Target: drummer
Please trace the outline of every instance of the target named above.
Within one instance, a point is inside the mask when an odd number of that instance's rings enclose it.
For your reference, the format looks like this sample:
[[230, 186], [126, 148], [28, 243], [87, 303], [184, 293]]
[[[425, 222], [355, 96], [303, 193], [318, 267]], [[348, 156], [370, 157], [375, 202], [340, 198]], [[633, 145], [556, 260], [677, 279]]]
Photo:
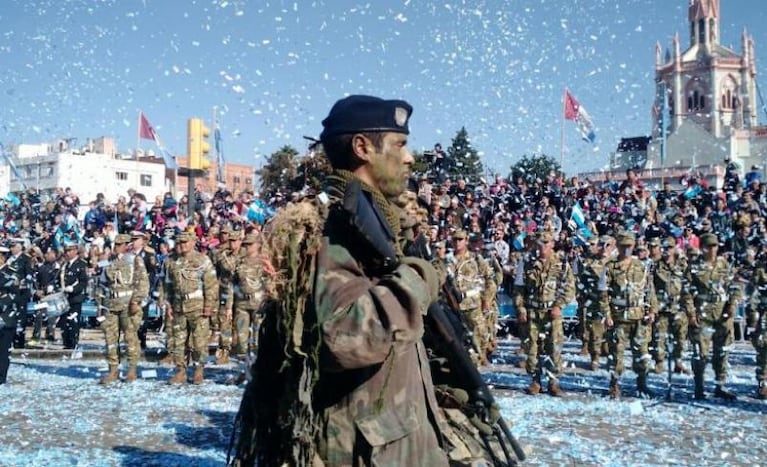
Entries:
[[[61, 267], [57, 259], [57, 251], [50, 246], [44, 253], [44, 261], [37, 272], [35, 297], [38, 301], [44, 297], [61, 292], [61, 286], [60, 279]], [[40, 307], [36, 312], [32, 340], [29, 345], [36, 345], [41, 338], [42, 327], [44, 322], [46, 325], [45, 340], [51, 343], [55, 341], [55, 325], [58, 319], [56, 315], [46, 308]]]

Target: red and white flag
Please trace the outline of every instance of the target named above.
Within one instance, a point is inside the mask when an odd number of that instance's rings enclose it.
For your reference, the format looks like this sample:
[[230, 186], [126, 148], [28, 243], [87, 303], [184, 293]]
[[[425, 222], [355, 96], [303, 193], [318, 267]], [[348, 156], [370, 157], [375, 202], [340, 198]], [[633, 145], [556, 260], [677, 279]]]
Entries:
[[582, 137], [585, 141], [593, 143], [596, 136], [591, 118], [584, 108], [579, 103], [572, 94], [569, 93], [569, 90], [565, 90], [565, 119], [574, 121]]
[[152, 140], [158, 142], [157, 136], [155, 131], [153, 127], [143, 113], [144, 112], [140, 112], [140, 121], [139, 134], [140, 138]]

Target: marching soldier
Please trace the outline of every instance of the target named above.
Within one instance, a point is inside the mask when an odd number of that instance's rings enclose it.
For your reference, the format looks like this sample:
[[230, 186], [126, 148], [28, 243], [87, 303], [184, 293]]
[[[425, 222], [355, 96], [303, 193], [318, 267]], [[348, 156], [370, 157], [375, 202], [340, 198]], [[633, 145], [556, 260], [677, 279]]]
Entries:
[[79, 341], [79, 335], [80, 317], [83, 303], [86, 297], [86, 292], [89, 278], [87, 273], [88, 263], [79, 257], [78, 246], [76, 243], [69, 243], [65, 245], [65, 261], [61, 269], [61, 288], [66, 294], [69, 305], [69, 311], [60, 318], [64, 320], [62, 335], [63, 345], [65, 349], [74, 349], [77, 345]]
[[592, 371], [598, 370], [600, 365], [599, 359], [605, 332], [605, 316], [600, 306], [602, 295], [606, 287], [605, 274], [606, 251], [609, 247], [609, 238], [592, 236], [588, 241], [588, 252], [580, 263], [577, 276], [577, 298], [583, 332], [583, 346], [586, 350], [586, 354], [591, 356], [591, 363], [590, 367]]
[[454, 232], [453, 239], [455, 248], [453, 262], [448, 265], [448, 272], [455, 278], [456, 286], [462, 297], [459, 306], [469, 330], [472, 334], [473, 345], [478, 363], [484, 366], [487, 362], [486, 353], [489, 340], [487, 335], [484, 317], [496, 293], [493, 270], [481, 256], [468, 249], [468, 237], [467, 232], [461, 229]]
[[756, 351], [756, 364], [757, 398], [762, 400], [767, 399], [767, 255], [763, 252], [756, 257], [756, 267], [752, 278], [751, 285], [756, 293], [754, 294], [749, 315], [749, 327], [755, 328], [751, 336], [752, 343]]
[[[130, 235], [130, 239], [131, 243], [128, 252], [137, 257], [142, 261], [147, 275], [150, 289], [149, 292], [154, 293], [157, 286], [156, 278], [159, 272], [158, 264], [155, 250], [146, 244], [147, 234], [140, 231], [133, 231]], [[142, 313], [132, 315], [130, 319], [134, 320], [138, 335], [142, 348], [146, 347], [146, 336], [147, 330], [145, 326], [141, 326], [144, 319], [144, 314], [142, 309]]]
[[218, 284], [213, 264], [207, 256], [195, 250], [195, 235], [185, 232], [178, 235], [177, 240], [178, 255], [168, 259], [163, 299], [166, 315], [172, 319], [172, 343], [173, 361], [177, 368], [176, 374], [168, 381], [173, 385], [187, 382], [187, 367], [186, 354], [191, 352], [191, 359], [195, 365], [193, 384], [201, 384], [204, 380], [203, 368], [208, 354], [208, 343], [210, 328], [210, 317], [219, 298]]
[[658, 314], [653, 324], [653, 336], [651, 346], [656, 364], [654, 373], [661, 374], [665, 372], [665, 364], [667, 340], [670, 336], [673, 346], [674, 372], [689, 374], [689, 370], [684, 367], [682, 360], [688, 337], [688, 323], [687, 316], [681, 306], [681, 294], [685, 279], [684, 262], [677, 259], [677, 249], [673, 241], [665, 240], [661, 242], [660, 238], [655, 237], [648, 241], [650, 258], [653, 262], [653, 272], [654, 288], [658, 305]]
[[238, 263], [232, 277], [232, 290], [237, 338], [235, 353], [240, 354], [246, 354], [256, 346], [257, 330], [263, 318], [260, 314], [260, 307], [266, 292], [266, 285], [264, 267], [264, 262], [260, 254], [260, 245], [258, 234], [254, 232], [247, 235], [241, 242], [245, 249], [244, 255]]
[[[538, 364], [539, 352], [545, 354], [548, 360], [547, 369], [550, 375], [548, 390], [551, 395], [559, 396], [562, 392], [555, 375], [559, 373], [562, 365], [561, 350], [564, 338], [562, 311], [575, 297], [575, 281], [573, 273], [566, 259], [554, 251], [554, 241], [551, 232], [543, 232], [538, 235], [537, 243], [538, 251], [537, 256], [528, 258], [518, 265], [515, 281], [514, 299], [519, 323], [525, 327], [525, 333], [529, 338], [526, 367], [527, 373], [533, 377], [527, 393], [538, 394], [541, 390], [541, 373], [544, 369]], [[539, 348], [542, 342], [543, 348]]]
[[226, 234], [229, 239], [229, 246], [215, 255], [215, 261], [216, 271], [219, 282], [220, 297], [217, 312], [218, 327], [220, 334], [216, 356], [216, 364], [225, 364], [229, 362], [229, 356], [232, 348], [233, 330], [233, 312], [232, 279], [235, 270], [242, 259], [244, 252], [242, 248], [243, 230], [236, 230]]
[[0, 247], [0, 385], [5, 384], [10, 363], [10, 352], [15, 334], [17, 329], [17, 322], [20, 318], [18, 310], [14, 302], [15, 298], [14, 295], [17, 285], [16, 274], [10, 270], [5, 259], [9, 252], [6, 247]]
[[[232, 231], [230, 224], [225, 224], [220, 228], [219, 235], [219, 242], [218, 246], [208, 252], [210, 258], [216, 270], [216, 274], [220, 276], [219, 264], [223, 255], [224, 255], [230, 250], [230, 238]], [[220, 297], [219, 306], [216, 311], [214, 316], [211, 317], [210, 330], [211, 328], [211, 340], [218, 344], [217, 355], [217, 360], [221, 354], [218, 349], [222, 348], [220, 340], [220, 333], [222, 332], [220, 328], [221, 314], [221, 310], [224, 306], [226, 301], [226, 297]], [[229, 341], [231, 338], [231, 324], [229, 327]], [[220, 293], [224, 294], [224, 288], [221, 286]]]
[[126, 234], [118, 234], [114, 241], [114, 253], [111, 263], [103, 268], [99, 280], [99, 285], [102, 295], [101, 302], [105, 308], [104, 321], [101, 326], [104, 331], [106, 347], [106, 357], [110, 372], [98, 382], [103, 385], [118, 380], [119, 350], [119, 334], [123, 333], [128, 363], [128, 371], [125, 378], [125, 383], [137, 380], [137, 366], [140, 354], [136, 316], [141, 317], [143, 306], [149, 292], [149, 281], [142, 257], [126, 253], [131, 236]]
[[638, 259], [632, 256], [635, 239], [633, 233], [623, 232], [618, 238], [618, 255], [606, 264], [606, 285], [600, 305], [605, 316], [605, 324], [607, 329], [609, 350], [608, 367], [611, 376], [609, 394], [611, 398], [618, 398], [620, 394], [619, 378], [624, 370], [624, 352], [626, 345], [630, 343], [633, 363], [632, 368], [637, 375], [637, 389], [640, 396], [653, 397], [647, 385], [648, 363], [649, 358], [648, 347], [651, 331], [651, 324], [657, 311], [657, 301], [652, 289], [653, 283], [650, 270]]
[[[44, 254], [45, 261], [40, 267], [36, 279], [36, 293], [38, 300], [48, 295], [60, 292], [60, 282], [59, 280], [61, 267], [57, 259], [57, 252], [52, 248], [48, 248]], [[38, 311], [35, 322], [33, 335], [33, 339], [40, 339], [44, 322], [46, 326], [45, 339], [50, 342], [55, 341], [55, 325], [57, 317], [48, 316], [44, 319], [45, 311], [42, 312]]]
[[733, 323], [736, 305], [740, 297], [740, 290], [732, 281], [732, 273], [729, 263], [723, 258], [717, 256], [719, 244], [716, 234], [703, 234], [701, 238], [701, 258], [691, 263], [687, 272], [687, 287], [683, 289], [682, 302], [690, 323], [690, 339], [693, 354], [692, 359], [695, 387], [694, 397], [699, 400], [705, 399], [704, 382], [704, 373], [708, 360], [709, 349], [713, 346], [712, 364], [716, 377], [715, 397], [727, 400], [736, 400], [736, 395], [725, 388], [727, 373], [729, 347], [733, 339]]

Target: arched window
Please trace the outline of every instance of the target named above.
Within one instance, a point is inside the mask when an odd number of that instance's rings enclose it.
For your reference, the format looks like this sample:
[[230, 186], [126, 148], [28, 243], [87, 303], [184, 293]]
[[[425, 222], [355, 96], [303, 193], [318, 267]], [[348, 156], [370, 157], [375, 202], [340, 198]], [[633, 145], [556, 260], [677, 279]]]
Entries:
[[687, 102], [687, 107], [688, 112], [694, 111], [693, 110], [693, 99], [692, 97], [688, 97]]
[[699, 31], [698, 29], [699, 37], [699, 43], [703, 44], [704, 43], [706, 42], [706, 23], [705, 19], [700, 19], [698, 23], [698, 25]]
[[700, 109], [705, 109], [705, 97], [706, 96], [702, 95], [700, 97]]
[[721, 91], [722, 109], [727, 110], [731, 110], [737, 107], [737, 92], [738, 86], [736, 82], [732, 76], [727, 76], [722, 83]]

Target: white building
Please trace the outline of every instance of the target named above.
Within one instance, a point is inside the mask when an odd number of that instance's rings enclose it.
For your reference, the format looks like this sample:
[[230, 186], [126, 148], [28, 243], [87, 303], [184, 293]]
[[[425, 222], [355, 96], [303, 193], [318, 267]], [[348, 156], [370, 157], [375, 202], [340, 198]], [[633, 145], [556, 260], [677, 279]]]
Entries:
[[[51, 144], [24, 144], [14, 147], [12, 160], [16, 166], [18, 177], [6, 165], [2, 166], [5, 171], [10, 172], [9, 179], [10, 191], [16, 192], [31, 188], [38, 189], [46, 200], [45, 195], [55, 192], [56, 188], [70, 187], [79, 197], [83, 205], [95, 199], [98, 193], [102, 193], [108, 201], [113, 202], [120, 196], [126, 196], [128, 190], [132, 188], [146, 196], [150, 201], [155, 197], [169, 191], [169, 183], [166, 179], [166, 171], [163, 163], [139, 161], [135, 159], [125, 159], [115, 155], [114, 143], [111, 138], [100, 138], [96, 140], [90, 140], [83, 149], [71, 149], [65, 140]], [[0, 188], [2, 185], [2, 174], [0, 170]]]

